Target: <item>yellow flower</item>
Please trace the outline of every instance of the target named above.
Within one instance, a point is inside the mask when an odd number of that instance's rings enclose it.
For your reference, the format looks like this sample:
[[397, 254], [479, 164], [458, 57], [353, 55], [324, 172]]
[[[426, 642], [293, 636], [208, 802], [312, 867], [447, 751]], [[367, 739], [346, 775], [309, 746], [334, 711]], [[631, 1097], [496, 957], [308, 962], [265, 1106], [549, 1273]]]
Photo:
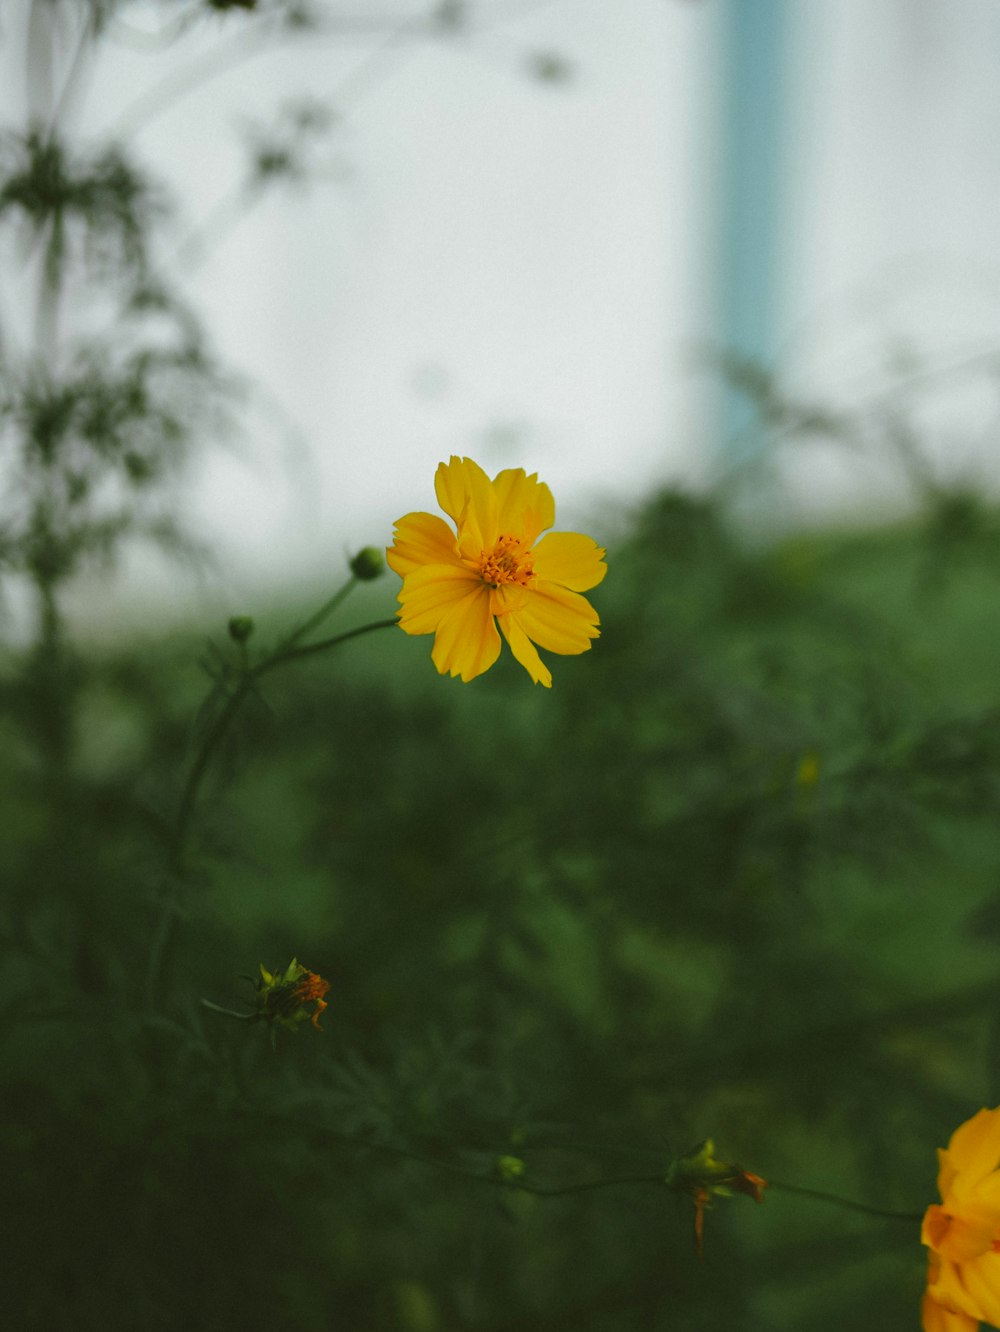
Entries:
[[922, 1309], [923, 1332], [975, 1332], [982, 1320], [1000, 1327], [1000, 1107], [990, 1110], [984, 1108], [954, 1131], [946, 1151], [939, 1149], [938, 1187], [943, 1202], [929, 1205], [923, 1220], [921, 1241], [929, 1248], [928, 1282]]
[[521, 469], [502, 470], [492, 481], [474, 461], [454, 456], [436, 469], [435, 490], [441, 507], [455, 523], [455, 533], [442, 518], [424, 512], [408, 513], [395, 524], [394, 543], [387, 551], [387, 562], [404, 579], [399, 595], [399, 626], [410, 635], [435, 634], [432, 659], [439, 672], [469, 681], [491, 667], [501, 651], [501, 630], [515, 657], [536, 683], [551, 686], [551, 675], [534, 646], [566, 656], [587, 651], [598, 634], [599, 615], [581, 594], [600, 583], [606, 572], [605, 551], [586, 535], [556, 532], [537, 538], [554, 523], [554, 502], [548, 487]]

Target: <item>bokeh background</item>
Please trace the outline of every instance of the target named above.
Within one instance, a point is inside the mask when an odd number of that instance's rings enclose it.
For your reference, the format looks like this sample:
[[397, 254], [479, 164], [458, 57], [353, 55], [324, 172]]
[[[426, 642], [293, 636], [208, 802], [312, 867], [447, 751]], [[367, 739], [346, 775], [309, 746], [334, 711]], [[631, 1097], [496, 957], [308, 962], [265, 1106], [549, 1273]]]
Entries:
[[[9, 0], [0, 12], [0, 621], [1, 1154], [9, 1231], [0, 1286], [21, 1328], [505, 1330], [917, 1328], [924, 1270], [918, 1217], [935, 1195], [936, 1149], [976, 1108], [998, 1102], [999, 526], [994, 502], [1000, 354], [998, 8], [987, 0], [482, 0], [403, 3]], [[436, 675], [429, 642], [386, 629], [271, 672], [243, 697], [241, 680], [347, 578], [347, 554], [389, 541], [394, 517], [433, 506], [433, 470], [451, 452], [538, 472], [556, 494], [558, 527], [587, 531], [609, 548], [600, 640], [582, 658], [553, 659], [554, 689], [536, 689], [509, 656], [469, 686]], [[260, 965], [281, 969], [295, 956], [331, 982], [323, 1034], [235, 1022], [200, 1002], [240, 1009]], [[692, 1201], [654, 1178], [706, 1136], [723, 1157], [774, 1181], [764, 1204], [718, 1199], [696, 1257]], [[392, 617], [398, 581], [391, 574], [355, 589], [323, 633]], [[503, 1183], [501, 1157], [523, 1162], [522, 1183], [567, 1192], [548, 1197]], [[225, 632], [234, 613], [257, 622], [245, 650]], [[799, 1188], [897, 1215], [856, 1212]]]

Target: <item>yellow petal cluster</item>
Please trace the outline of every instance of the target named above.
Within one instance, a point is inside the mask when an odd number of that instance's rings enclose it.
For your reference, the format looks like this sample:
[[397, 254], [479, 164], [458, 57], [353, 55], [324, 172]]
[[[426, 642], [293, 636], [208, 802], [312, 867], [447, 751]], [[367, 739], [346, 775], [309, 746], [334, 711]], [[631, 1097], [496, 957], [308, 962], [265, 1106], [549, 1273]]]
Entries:
[[502, 633], [516, 658], [536, 683], [551, 687], [551, 673], [540, 658], [536, 647], [565, 656], [585, 652], [599, 633], [599, 616], [582, 593], [598, 585], [606, 574], [605, 553], [591, 538], [577, 533], [545, 532], [555, 521], [554, 501], [548, 487], [521, 469], [502, 470], [491, 480], [474, 460], [454, 456], [436, 469], [435, 490], [440, 506], [454, 524], [454, 531], [441, 517], [423, 512], [408, 513], [394, 525], [394, 543], [387, 551], [387, 564], [404, 579], [399, 595], [399, 626], [411, 635], [434, 634], [432, 659], [439, 672], [469, 681], [489, 669], [499, 657]]
[[946, 1150], [939, 1150], [938, 1186], [942, 1202], [929, 1205], [923, 1219], [922, 1241], [929, 1249], [928, 1281], [922, 1309], [923, 1332], [975, 1332], [982, 1321], [1000, 1327], [1000, 1108], [982, 1109], [954, 1132]]

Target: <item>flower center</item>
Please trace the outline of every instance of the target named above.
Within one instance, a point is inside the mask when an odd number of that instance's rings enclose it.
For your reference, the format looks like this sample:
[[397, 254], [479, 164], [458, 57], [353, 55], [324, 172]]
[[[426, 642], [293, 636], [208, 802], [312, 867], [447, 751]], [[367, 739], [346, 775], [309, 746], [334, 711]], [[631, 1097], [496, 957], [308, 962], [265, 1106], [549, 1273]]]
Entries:
[[511, 535], [500, 535], [492, 550], [482, 552], [479, 565], [480, 575], [484, 582], [495, 587], [512, 584], [528, 587], [535, 576], [530, 550], [523, 549], [521, 539]]

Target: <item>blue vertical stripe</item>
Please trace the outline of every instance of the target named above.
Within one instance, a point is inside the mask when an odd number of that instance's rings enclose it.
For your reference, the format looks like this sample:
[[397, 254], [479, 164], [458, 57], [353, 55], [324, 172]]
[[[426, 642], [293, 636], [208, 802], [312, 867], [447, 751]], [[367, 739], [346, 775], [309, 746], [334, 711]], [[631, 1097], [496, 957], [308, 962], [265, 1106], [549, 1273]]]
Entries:
[[[773, 365], [776, 348], [777, 306], [781, 274], [784, 146], [788, 137], [786, 79], [790, 0], [722, 0], [723, 177], [719, 198], [721, 217], [721, 252], [718, 259], [720, 341], [726, 350], [768, 368]], [[761, 438], [751, 427], [756, 413], [744, 394], [727, 385], [722, 437], [731, 461], [738, 461], [756, 452]]]

